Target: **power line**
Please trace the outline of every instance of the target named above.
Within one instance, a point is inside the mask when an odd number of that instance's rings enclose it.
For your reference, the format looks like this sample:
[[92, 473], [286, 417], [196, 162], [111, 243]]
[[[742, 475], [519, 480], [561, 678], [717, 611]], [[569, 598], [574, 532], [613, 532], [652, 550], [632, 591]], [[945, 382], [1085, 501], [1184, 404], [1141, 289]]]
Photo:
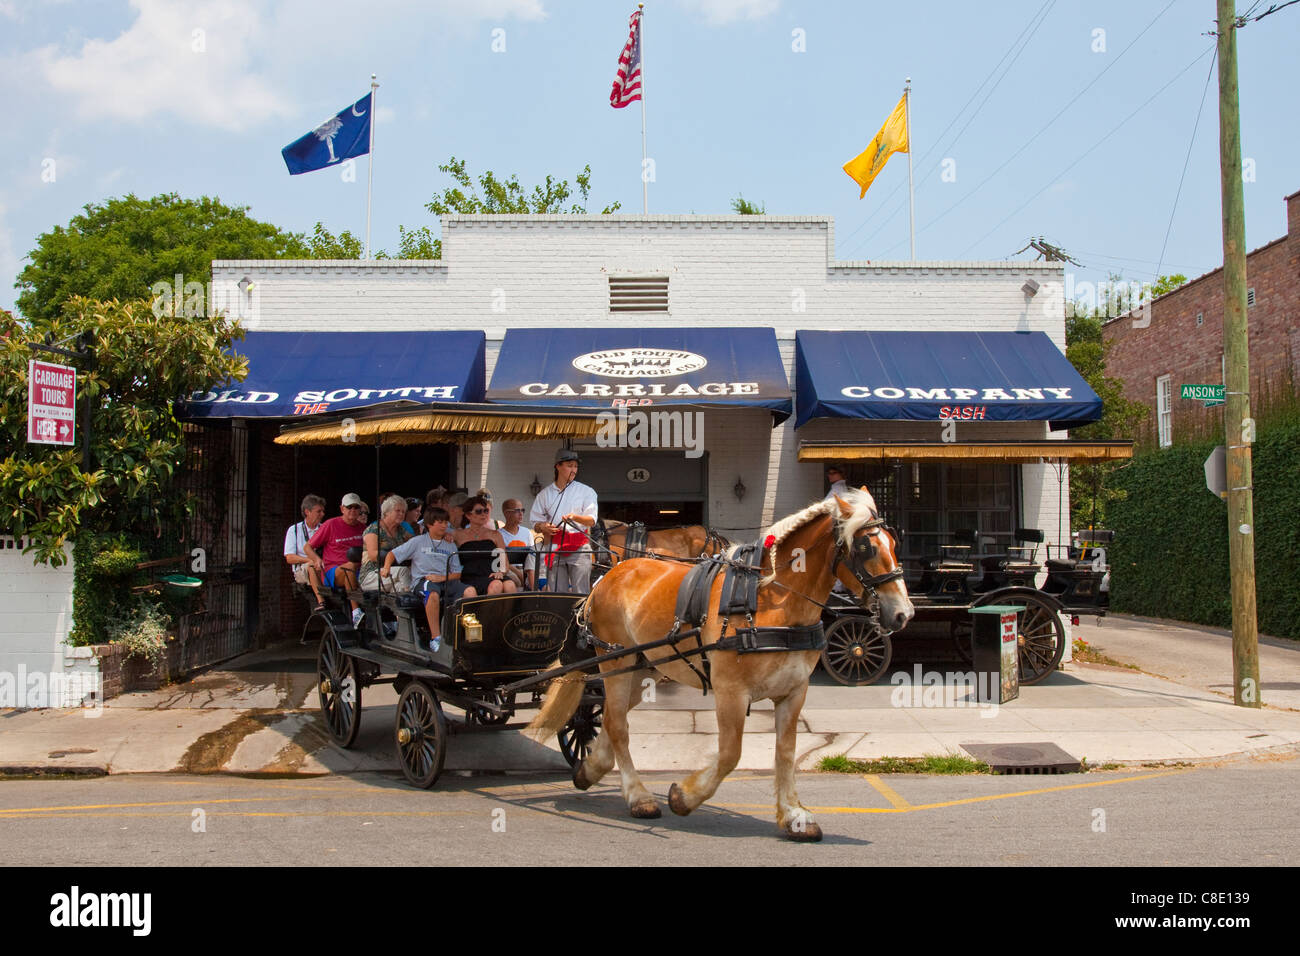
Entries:
[[1212, 47], [1202, 52], [1118, 124], [1105, 134], [1064, 169], [1028, 198], [1019, 206], [963, 251], [962, 256], [980, 243], [1022, 210], [1039, 195], [1055, 183], [1099, 147], [1116, 132], [1141, 112], [1201, 59], [1214, 51]]
[[[1030, 19], [1021, 33], [1013, 42], [998, 62], [975, 90], [965, 104], [957, 111], [944, 129], [935, 139], [936, 145], [958, 120], [1001, 66], [1006, 59], [1015, 49], [1027, 32], [1032, 28], [1036, 32], [1038, 26], [1034, 26], [1034, 21], [1038, 19], [1038, 25], [1041, 25], [1042, 19], [1046, 19], [1043, 12], [1055, 4], [1056, 0], [1046, 0], [1042, 7]], [[873, 218], [869, 216], [857, 227], [842, 240], [846, 248], [849, 240], [864, 228]], [[889, 203], [902, 187], [901, 179], [880, 204], [882, 208]], [[933, 146], [922, 156], [917, 165], [923, 164], [928, 157], [934, 152], [935, 147]], [[886, 224], [893, 219], [902, 208], [901, 204], [895, 209], [885, 221]], [[1007, 70], [1014, 64], [1014, 60], [1008, 65]], [[866, 242], [877, 233], [873, 233]], [[1017, 59], [1020, 53], [1016, 53]], [[950, 142], [949, 149], [953, 145]], [[1020, 50], [1023, 52], [1023, 45]], [[982, 109], [983, 103], [980, 104]], [[1001, 78], [998, 81], [1000, 84]]]
[[945, 217], [977, 192], [1008, 165], [1059, 119], [1063, 116], [1070, 107], [1090, 89], [1131, 50], [1160, 18], [1178, 1], [1171, 0], [1116, 57], [1085, 86], [1080, 90], [1037, 132], [974, 188], [921, 228], [918, 232], [923, 232]]
[[1201, 101], [1199, 106], [1182, 172], [1174, 200], [1173, 206], [1157, 266], [1157, 277], [1163, 262], [1179, 199], [1184, 182], [1204, 105], [1206, 97], [1217, 59], [1217, 45], [1207, 75]]

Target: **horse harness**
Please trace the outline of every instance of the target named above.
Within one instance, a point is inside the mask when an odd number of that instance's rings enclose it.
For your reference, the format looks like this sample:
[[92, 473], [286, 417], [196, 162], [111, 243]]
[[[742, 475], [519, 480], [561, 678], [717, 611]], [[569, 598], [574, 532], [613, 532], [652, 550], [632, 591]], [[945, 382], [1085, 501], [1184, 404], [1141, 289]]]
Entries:
[[[632, 672], [676, 660], [682, 660], [700, 680], [705, 695], [711, 690], [710, 665], [706, 652], [714, 650], [734, 650], [739, 654], [822, 650], [826, 643], [822, 622], [799, 626], [757, 626], [752, 618], [757, 609], [757, 595], [764, 549], [760, 541], [736, 547], [729, 556], [718, 554], [698, 562], [679, 585], [672, 629], [665, 638], [629, 649], [602, 641], [583, 626], [583, 634], [589, 643], [619, 656], [636, 652], [636, 664], [602, 674], [606, 677]], [[869, 535], [855, 539], [846, 547], [842, 542], [837, 545], [832, 573], [842, 560], [865, 588], [874, 592], [877, 587], [904, 576], [901, 568], [878, 575], [870, 575], [865, 566], [879, 551], [873, 539], [882, 530], [888, 530], [882, 517], [868, 521]], [[701, 631], [708, 618], [713, 581], [725, 567], [717, 611], [723, 622], [719, 640], [704, 645]], [[651, 663], [644, 655], [643, 650], [670, 645], [674, 653]], [[726, 632], [731, 616], [744, 614], [747, 624], [728, 636]], [[697, 646], [681, 649], [677, 642], [694, 637]], [[833, 519], [833, 534], [840, 540], [840, 519]], [[703, 657], [697, 667], [692, 658]]]

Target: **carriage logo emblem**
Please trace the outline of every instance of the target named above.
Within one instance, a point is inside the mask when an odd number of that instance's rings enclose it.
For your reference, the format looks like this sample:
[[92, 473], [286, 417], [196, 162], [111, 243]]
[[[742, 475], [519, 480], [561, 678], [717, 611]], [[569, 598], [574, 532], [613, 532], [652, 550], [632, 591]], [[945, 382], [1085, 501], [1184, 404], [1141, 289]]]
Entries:
[[632, 348], [603, 350], [584, 354], [573, 359], [572, 364], [578, 370], [603, 377], [636, 379], [651, 378], [663, 378], [687, 374], [704, 368], [709, 362], [705, 357], [687, 351], [638, 347]]
[[554, 613], [541, 610], [533, 610], [516, 615], [507, 620], [503, 628], [502, 637], [507, 646], [522, 653], [554, 653], [563, 642], [568, 625], [568, 620]]

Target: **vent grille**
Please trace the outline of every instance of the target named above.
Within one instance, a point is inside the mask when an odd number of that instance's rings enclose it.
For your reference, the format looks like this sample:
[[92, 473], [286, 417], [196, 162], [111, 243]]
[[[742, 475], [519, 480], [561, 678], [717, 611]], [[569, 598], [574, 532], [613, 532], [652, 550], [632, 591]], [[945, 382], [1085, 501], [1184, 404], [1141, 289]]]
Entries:
[[667, 276], [609, 276], [610, 307], [610, 312], [668, 312], [668, 284], [669, 280]]
[[1253, 307], [1256, 301], [1255, 288], [1249, 288], [1247, 295], [1247, 303], [1248, 307]]

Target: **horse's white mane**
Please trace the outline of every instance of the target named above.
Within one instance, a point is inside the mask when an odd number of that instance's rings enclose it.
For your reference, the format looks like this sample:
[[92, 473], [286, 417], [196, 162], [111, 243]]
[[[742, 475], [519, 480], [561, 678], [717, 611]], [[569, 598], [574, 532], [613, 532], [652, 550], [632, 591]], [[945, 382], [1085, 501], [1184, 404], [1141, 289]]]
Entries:
[[[815, 518], [825, 514], [838, 515], [839, 507], [835, 497], [831, 496], [781, 520], [769, 528], [767, 534], [774, 539], [769, 549], [773, 574], [763, 579], [768, 582], [774, 577], [777, 566], [777, 547], [793, 532]], [[872, 495], [864, 489], [849, 489], [839, 498], [852, 508], [852, 515], [842, 521], [839, 528], [841, 543], [850, 544], [855, 534], [868, 522], [877, 517], [876, 504]]]

